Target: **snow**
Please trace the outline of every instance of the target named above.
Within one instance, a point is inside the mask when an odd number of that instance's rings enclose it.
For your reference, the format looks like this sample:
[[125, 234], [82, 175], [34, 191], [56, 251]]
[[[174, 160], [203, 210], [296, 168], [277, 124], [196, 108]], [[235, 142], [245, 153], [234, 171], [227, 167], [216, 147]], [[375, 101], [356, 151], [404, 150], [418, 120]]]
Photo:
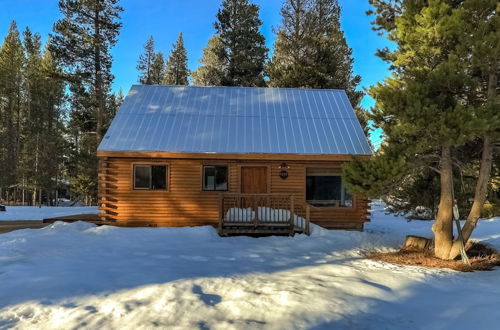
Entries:
[[[268, 221], [273, 222], [288, 222], [290, 218], [290, 211], [285, 209], [275, 209], [268, 207], [258, 207], [257, 209], [258, 219], [264, 222]], [[254, 220], [256, 211], [255, 213], [250, 206], [249, 208], [231, 208], [226, 212], [225, 217], [226, 221], [245, 222], [250, 222]], [[300, 227], [305, 227], [305, 218], [295, 215], [294, 216], [294, 224]]]
[[[363, 258], [368, 249], [391, 250], [403, 243], [406, 233], [430, 236], [432, 221], [409, 221], [384, 214], [383, 205], [375, 204], [371, 223], [367, 224], [365, 232], [329, 231], [313, 225], [311, 236], [249, 238], [245, 237], [220, 238], [212, 227], [180, 228], [124, 228], [94, 225], [81, 222], [71, 224], [59, 222], [39, 230], [20, 230], [0, 236], [0, 328], [19, 328], [42, 329], [75, 328], [144, 329], [156, 327], [179, 329], [238, 329], [245, 328], [286, 329], [495, 329], [500, 321], [500, 269], [488, 272], [460, 273], [455, 271], [386, 264]], [[473, 236], [500, 249], [500, 218], [481, 220]]]
[[58, 217], [63, 216], [79, 214], [95, 214], [99, 213], [97, 206], [89, 207], [54, 207], [44, 206], [40, 207], [26, 206], [6, 206], [6, 211], [0, 212], [0, 221], [29, 220], [42, 220], [46, 218]]

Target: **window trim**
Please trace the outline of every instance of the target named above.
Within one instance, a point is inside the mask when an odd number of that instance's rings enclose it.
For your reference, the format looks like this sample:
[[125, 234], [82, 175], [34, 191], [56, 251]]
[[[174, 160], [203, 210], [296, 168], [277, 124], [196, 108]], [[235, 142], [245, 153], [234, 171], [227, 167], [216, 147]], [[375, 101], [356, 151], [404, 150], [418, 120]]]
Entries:
[[[228, 164], [214, 164], [208, 163], [206, 164], [202, 164], [201, 171], [201, 190], [204, 192], [216, 192], [214, 193], [221, 192], [225, 192], [229, 191], [229, 184], [230, 172], [229, 174], [230, 168]], [[226, 180], [226, 189], [222, 190], [213, 189], [213, 190], [209, 189], [205, 189], [205, 168], [208, 167], [214, 167], [212, 168], [219, 167], [226, 167], [226, 175], [227, 173]]]
[[346, 194], [345, 187], [344, 178], [342, 175], [342, 170], [337, 167], [308, 166], [306, 166], [304, 173], [304, 199], [305, 203], [306, 203], [312, 207], [315, 207], [321, 209], [334, 209], [339, 210], [337, 209], [348, 210], [354, 210], [356, 207], [356, 196], [351, 193], [352, 201], [351, 206], [343, 206], [339, 205], [337, 206], [331, 205], [319, 206], [311, 204], [315, 200], [307, 200], [307, 176], [323, 176], [321, 175], [308, 175], [308, 170], [315, 169], [320, 169], [332, 172], [330, 176], [340, 176], [341, 180], [341, 194], [345, 199], [345, 192]]
[[[141, 164], [135, 164], [133, 167], [133, 189], [136, 190], [153, 190], [151, 189], [152, 183], [152, 167], [151, 165]], [[149, 183], [148, 188], [138, 187], [136, 187], [136, 168], [138, 167], [144, 167], [149, 169]]]
[[[131, 191], [143, 191], [164, 192], [169, 191], [170, 177], [170, 163], [158, 162], [159, 163], [153, 162], [138, 162], [136, 163], [132, 163], [131, 183]], [[166, 182], [164, 189], [151, 189], [152, 183], [152, 166], [165, 166], [166, 168], [165, 178]], [[135, 170], [136, 166], [149, 167], [150, 178], [149, 187], [151, 188], [137, 188], [135, 185]]]

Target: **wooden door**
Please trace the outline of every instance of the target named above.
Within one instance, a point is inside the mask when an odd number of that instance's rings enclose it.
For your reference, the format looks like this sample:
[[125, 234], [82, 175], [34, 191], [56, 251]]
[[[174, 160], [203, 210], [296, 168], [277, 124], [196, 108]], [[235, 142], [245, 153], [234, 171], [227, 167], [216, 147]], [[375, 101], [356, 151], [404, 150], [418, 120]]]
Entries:
[[241, 193], [249, 193], [253, 194], [260, 193], [267, 193], [267, 167], [249, 167], [245, 166], [241, 168]]

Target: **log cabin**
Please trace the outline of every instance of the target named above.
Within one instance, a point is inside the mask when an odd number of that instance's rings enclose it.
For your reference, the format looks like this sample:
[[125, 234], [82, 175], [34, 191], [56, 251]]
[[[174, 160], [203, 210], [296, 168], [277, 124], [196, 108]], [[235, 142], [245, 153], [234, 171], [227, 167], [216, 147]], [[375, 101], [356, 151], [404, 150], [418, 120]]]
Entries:
[[345, 92], [341, 90], [327, 90], [280, 88], [214, 87], [133, 85], [125, 98], [98, 148], [99, 168], [99, 193], [100, 219], [103, 223], [121, 226], [189, 226], [212, 225], [218, 228], [221, 234], [252, 233], [309, 232], [309, 222], [331, 229], [363, 230], [364, 223], [368, 220], [368, 200], [347, 193], [342, 176], [342, 166], [354, 156], [368, 157], [373, 153]]

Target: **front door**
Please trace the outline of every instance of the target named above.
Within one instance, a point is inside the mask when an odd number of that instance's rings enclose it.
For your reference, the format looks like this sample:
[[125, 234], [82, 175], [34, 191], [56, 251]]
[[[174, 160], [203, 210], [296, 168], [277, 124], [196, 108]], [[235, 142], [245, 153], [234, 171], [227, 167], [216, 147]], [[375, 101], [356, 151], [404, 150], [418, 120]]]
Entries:
[[254, 194], [263, 193], [267, 193], [267, 167], [249, 167], [245, 166], [241, 168], [241, 193], [247, 193]]

